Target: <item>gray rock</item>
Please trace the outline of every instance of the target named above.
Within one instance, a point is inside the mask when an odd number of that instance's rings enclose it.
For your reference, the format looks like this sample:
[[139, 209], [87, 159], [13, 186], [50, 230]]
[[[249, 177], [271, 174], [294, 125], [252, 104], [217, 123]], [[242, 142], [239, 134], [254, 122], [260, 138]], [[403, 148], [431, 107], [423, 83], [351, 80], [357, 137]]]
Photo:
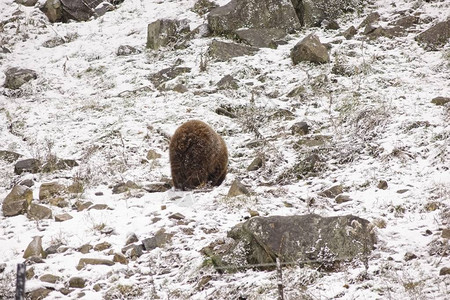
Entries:
[[19, 175], [23, 173], [38, 173], [41, 169], [42, 164], [40, 160], [32, 158], [29, 159], [21, 160], [16, 163], [14, 169], [15, 174]]
[[225, 116], [231, 118], [237, 118], [237, 115], [228, 109], [222, 107], [218, 107], [215, 111], [217, 114]]
[[117, 262], [121, 264], [127, 265], [128, 263], [128, 259], [122, 254], [118, 253], [114, 253], [113, 262]]
[[78, 164], [75, 160], [69, 159], [61, 159], [55, 158], [54, 160], [52, 159], [46, 162], [42, 167], [42, 171], [48, 173], [53, 172], [59, 170], [68, 170], [76, 166], [78, 166]]
[[39, 276], [39, 280], [43, 282], [55, 284], [57, 282], [61, 280], [62, 279], [58, 276], [57, 276], [50, 274], [45, 274], [40, 277]]
[[449, 275], [450, 275], [450, 267], [445, 267], [441, 268], [441, 269], [439, 273], [440, 276]]
[[237, 179], [235, 179], [232, 184], [229, 191], [227, 196], [230, 197], [235, 197], [241, 195], [250, 195], [250, 193], [248, 189]]
[[146, 158], [149, 160], [154, 160], [162, 157], [162, 155], [158, 153], [154, 150], [152, 150], [152, 149], [148, 151], [147, 154]]
[[250, 163], [251, 164], [247, 167], [247, 171], [255, 171], [261, 168], [263, 164], [263, 160], [262, 157], [258, 156]]
[[358, 28], [362, 28], [366, 26], [367, 25], [372, 24], [380, 20], [380, 14], [377, 12], [372, 12], [364, 19], [358, 27]]
[[405, 16], [390, 23], [387, 25], [394, 26], [399, 26], [405, 28], [409, 28], [419, 23], [420, 19], [418, 16]]
[[41, 202], [48, 203], [55, 205], [62, 199], [61, 196], [66, 193], [66, 187], [63, 185], [56, 182], [51, 182], [49, 183], [42, 183], [39, 190], [39, 199]]
[[240, 29], [235, 31], [236, 36], [237, 34], [238, 39], [242, 41], [251, 46], [261, 48], [261, 47], [272, 48], [277, 48], [277, 41], [283, 39], [286, 35], [286, 31], [280, 28], [251, 28], [249, 29]]
[[368, 33], [367, 35], [369, 39], [374, 39], [384, 36], [382, 37], [392, 38], [406, 35], [406, 32], [404, 28], [399, 26], [394, 26], [396, 27], [390, 27], [384, 28], [386, 27], [380, 27], [376, 28]]
[[39, 288], [37, 289], [32, 291], [27, 294], [27, 299], [34, 300], [38, 300], [45, 299], [52, 291], [52, 289], [43, 288]]
[[303, 61], [307, 61], [320, 64], [324, 63], [328, 63], [330, 59], [329, 57], [327, 48], [322, 44], [317, 36], [313, 34], [310, 34], [301, 41], [295, 45], [290, 54], [294, 65], [298, 64], [298, 63]]
[[227, 89], [231, 89], [235, 90], [238, 89], [239, 85], [238, 84], [238, 80], [236, 80], [233, 76], [229, 75], [226, 75], [220, 79], [216, 84], [218, 88], [222, 90]]
[[93, 249], [96, 251], [103, 251], [107, 249], [111, 248], [111, 244], [108, 242], [101, 242], [103, 243], [96, 244]]
[[383, 180], [380, 180], [377, 186], [377, 188], [384, 190], [386, 190], [388, 187], [388, 185], [387, 181]]
[[90, 252], [93, 248], [93, 246], [89, 244], [85, 244], [83, 245], [78, 248], [77, 247], [77, 251], [83, 254], [86, 254]]
[[171, 215], [167, 218], [171, 219], [180, 220], [185, 219], [185, 216], [183, 214], [179, 213], [175, 213]]
[[449, 41], [450, 37], [450, 18], [448, 20], [438, 23], [432, 27], [416, 36], [416, 41], [418, 41], [425, 49], [430, 50], [437, 50], [443, 46]]
[[33, 6], [39, 1], [37, 0], [15, 0], [16, 3], [21, 4], [25, 6]]
[[212, 30], [216, 34], [227, 34], [232, 33], [236, 30], [242, 28], [277, 28], [289, 32], [300, 28], [301, 26], [295, 10], [290, 1], [266, 0], [231, 0], [228, 4], [211, 10], [207, 17], [208, 23]]
[[450, 102], [450, 97], [436, 97], [432, 99], [431, 103], [436, 104], [434, 105], [442, 106]]
[[90, 210], [112, 210], [112, 208], [111, 208], [106, 204], [96, 204], [91, 206], [87, 209]]
[[138, 242], [139, 240], [135, 233], [131, 233], [131, 234], [127, 236], [127, 241], [126, 239], [125, 245], [127, 245]]
[[5, 264], [7, 263], [0, 263], [0, 274], [2, 274], [5, 270], [7, 265]]
[[326, 189], [319, 193], [319, 195], [328, 198], [334, 198], [343, 193], [343, 186], [341, 185], [336, 185]]
[[258, 50], [258, 48], [232, 43], [223, 42], [214, 40], [211, 43], [208, 49], [208, 54], [214, 59], [218, 61], [225, 61], [229, 60], [234, 57], [242, 56], [247, 55], [251, 55], [255, 54]]
[[352, 38], [357, 32], [356, 28], [354, 26], [350, 26], [347, 30], [344, 31], [341, 35], [348, 40]]
[[341, 194], [335, 197], [335, 202], [339, 204], [346, 202], [348, 202], [352, 200], [350, 196]]
[[166, 244], [170, 242], [173, 235], [174, 234], [170, 234], [166, 233], [164, 229], [160, 229], [153, 237], [147, 238], [143, 240], [142, 241], [143, 246], [146, 251], [148, 251], [152, 250], [156, 248], [162, 247]]
[[62, 19], [63, 21], [72, 20], [81, 21], [85, 21], [89, 20], [93, 16], [97, 17], [95, 9], [98, 5], [104, 1], [102, 0], [92, 0], [88, 1], [82, 0], [60, 0], [62, 6], [63, 12]]
[[15, 152], [4, 150], [0, 150], [0, 160], [1, 160], [5, 161], [9, 163], [13, 163], [14, 162], [22, 156], [22, 155]]
[[144, 246], [145, 245], [139, 244], [131, 244], [121, 249], [121, 252], [127, 256], [128, 257], [134, 260], [139, 257], [143, 254]]
[[404, 256], [404, 260], [407, 261], [409, 261], [417, 258], [417, 255], [411, 252], [406, 252]]
[[174, 45], [181, 42], [184, 34], [189, 33], [189, 21], [185, 19], [181, 20], [160, 19], [149, 24], [147, 30], [147, 48], [157, 50], [162, 47], [168, 46], [171, 42]]
[[192, 11], [196, 13], [201, 16], [205, 15], [206, 14], [218, 6], [217, 4], [209, 0], [198, 0], [194, 5], [192, 9]]
[[222, 253], [214, 253], [214, 249], [207, 249], [203, 251], [220, 265], [251, 264], [273, 264], [273, 266], [267, 266], [266, 269], [273, 269], [275, 265], [275, 258], [280, 258], [282, 262], [302, 263], [319, 265], [325, 269], [333, 270], [334, 264], [343, 261], [349, 261], [356, 258], [369, 255], [376, 242], [376, 237], [371, 224], [366, 220], [352, 215], [333, 217], [324, 217], [314, 214], [306, 215], [259, 217], [255, 217], [233, 227], [228, 236], [234, 239], [233, 243], [222, 248]]
[[149, 79], [153, 84], [156, 88], [158, 88], [164, 83], [168, 81], [173, 79], [182, 74], [191, 72], [191, 68], [185, 67], [169, 67], [171, 68], [166, 68], [161, 70], [154, 74], [150, 75]]
[[27, 216], [30, 219], [34, 220], [51, 219], [52, 217], [52, 210], [49, 208], [45, 206], [37, 204], [31, 203], [28, 209]]
[[77, 270], [81, 270], [83, 268], [87, 265], [103, 265], [110, 266], [114, 265], [114, 262], [110, 260], [105, 259], [91, 258], [81, 258], [76, 268]]
[[86, 280], [84, 278], [80, 277], [71, 277], [69, 281], [69, 287], [76, 288], [84, 288], [86, 284]]
[[47, 255], [43, 249], [42, 244], [42, 237], [40, 236], [35, 236], [31, 242], [30, 242], [25, 251], [23, 257], [24, 258], [26, 259], [32, 257], [46, 258], [48, 256]]
[[163, 182], [159, 183], [154, 183], [148, 184], [142, 188], [144, 189], [144, 190], [150, 193], [163, 192], [164, 192], [172, 188], [171, 184], [167, 182]]
[[30, 188], [34, 185], [34, 183], [33, 179], [26, 179], [22, 180], [19, 184], [27, 187]]
[[116, 56], [125, 56], [137, 54], [141, 53], [142, 52], [138, 49], [132, 46], [128, 45], [120, 45], [118, 49], [116, 54], [118, 55]]
[[290, 129], [293, 135], [297, 134], [300, 135], [305, 135], [309, 133], [309, 126], [306, 122], [302, 121], [303, 122], [298, 122], [293, 125]]
[[5, 72], [5, 80], [4, 87], [11, 89], [18, 89], [24, 84], [29, 81], [37, 78], [37, 73], [34, 71], [29, 69], [25, 69], [13, 67], [8, 69]]
[[33, 196], [32, 190], [29, 189], [25, 186], [20, 185], [16, 185], [6, 197], [3, 201], [2, 208], [3, 215], [6, 217], [20, 215], [18, 214], [23, 214], [27, 211], [28, 207], [31, 203]]
[[322, 22], [327, 19], [336, 19], [344, 13], [350, 10], [354, 10], [360, 6], [361, 6], [360, 1], [348, 0], [335, 0], [331, 1], [327, 0], [291, 0], [300, 21], [303, 26], [320, 26]]

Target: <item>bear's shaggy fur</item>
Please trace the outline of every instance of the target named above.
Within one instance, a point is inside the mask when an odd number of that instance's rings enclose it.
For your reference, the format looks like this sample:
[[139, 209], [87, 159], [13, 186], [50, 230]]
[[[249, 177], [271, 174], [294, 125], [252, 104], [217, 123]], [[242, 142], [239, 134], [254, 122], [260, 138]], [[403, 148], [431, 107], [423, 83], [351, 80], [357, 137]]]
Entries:
[[203, 122], [198, 120], [190, 120], [179, 127], [175, 132], [170, 141], [169, 152], [172, 176], [174, 187], [177, 189], [187, 190], [202, 187], [208, 184], [216, 186], [220, 185], [226, 177], [228, 161], [228, 154], [226, 145], [224, 141], [210, 126]]

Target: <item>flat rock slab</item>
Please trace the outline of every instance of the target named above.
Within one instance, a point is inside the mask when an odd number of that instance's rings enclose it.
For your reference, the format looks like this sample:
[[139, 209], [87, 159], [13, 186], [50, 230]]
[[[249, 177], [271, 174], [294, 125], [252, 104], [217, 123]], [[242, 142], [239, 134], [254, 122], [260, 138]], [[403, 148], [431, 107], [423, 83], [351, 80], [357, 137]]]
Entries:
[[225, 61], [229, 60], [234, 57], [242, 56], [247, 55], [252, 55], [259, 50], [258, 48], [234, 43], [230, 43], [213, 40], [208, 49], [208, 54], [213, 58], [219, 61]]
[[105, 259], [89, 258], [81, 258], [76, 268], [78, 269], [76, 270], [80, 270], [83, 268], [87, 265], [102, 265], [111, 266], [115, 264], [113, 261]]
[[443, 46], [449, 41], [450, 37], [450, 18], [449, 20], [442, 22], [436, 24], [436, 25], [421, 33], [415, 38], [425, 49], [430, 50], [437, 50]]
[[232, 245], [220, 246], [225, 250], [221, 253], [213, 248], [203, 252], [212, 258], [218, 266], [225, 266], [229, 265], [238, 266], [243, 264], [270, 265], [262, 268], [274, 268], [276, 258], [280, 258], [282, 262], [289, 263], [333, 264], [342, 261], [349, 261], [355, 258], [367, 256], [375, 246], [376, 238], [373, 228], [369, 221], [352, 215], [331, 217], [324, 217], [314, 214], [306, 215], [259, 217], [254, 217], [243, 223], [236, 225], [228, 234], [234, 241]]

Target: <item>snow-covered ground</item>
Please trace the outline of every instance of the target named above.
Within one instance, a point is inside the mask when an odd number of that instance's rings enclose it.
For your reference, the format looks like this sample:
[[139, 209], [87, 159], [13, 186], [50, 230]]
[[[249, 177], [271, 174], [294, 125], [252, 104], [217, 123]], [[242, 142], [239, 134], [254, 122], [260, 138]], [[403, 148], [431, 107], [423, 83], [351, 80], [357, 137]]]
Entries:
[[[326, 273], [307, 267], [286, 267], [284, 274], [285, 299], [448, 299], [450, 292], [450, 275], [439, 276], [440, 269], [450, 266], [449, 240], [441, 237], [442, 230], [450, 227], [450, 109], [430, 103], [437, 96], [450, 97], [450, 44], [438, 51], [426, 51], [413, 39], [418, 33], [447, 18], [450, 7], [450, 1], [374, 1], [361, 13], [346, 14], [338, 21], [343, 31], [353, 24], [356, 28], [369, 12], [379, 11], [382, 26], [398, 18], [400, 11], [416, 14], [423, 20], [405, 37], [367, 40], [359, 33], [350, 41], [336, 36], [337, 32], [314, 27], [289, 35], [287, 44], [274, 49], [261, 49], [255, 56], [235, 58], [228, 62], [207, 61], [206, 71], [200, 67], [212, 38], [193, 39], [187, 49], [154, 51], [145, 49], [148, 24], [160, 18], [190, 19], [191, 30], [207, 21], [190, 10], [196, 1], [127, 0], [115, 10], [89, 22], [50, 23], [39, 9], [23, 7], [10, 0], [1, 0], [0, 5], [0, 23], [17, 15], [14, 20], [4, 23], [0, 39], [12, 53], [0, 54], [0, 82], [4, 81], [4, 71], [11, 66], [36, 70], [38, 77], [15, 92], [0, 87], [0, 149], [18, 152], [26, 158], [44, 158], [49, 155], [78, 160], [79, 166], [70, 170], [19, 176], [14, 174], [14, 165], [0, 160], [0, 202], [4, 199], [15, 184], [26, 178], [33, 179], [34, 202], [38, 203], [40, 184], [56, 181], [69, 186], [76, 178], [83, 182], [84, 192], [69, 199], [70, 207], [52, 207], [53, 215], [68, 213], [74, 218], [63, 223], [52, 220], [32, 221], [25, 216], [5, 217], [0, 213], [0, 263], [6, 263], [6, 269], [0, 276], [0, 294], [14, 288], [8, 276], [14, 272], [33, 236], [42, 236], [44, 248], [61, 242], [68, 250], [47, 257], [44, 264], [33, 264], [35, 276], [27, 282], [27, 292], [44, 286], [53, 288], [47, 299], [77, 299], [82, 292], [85, 299], [274, 299], [278, 296], [276, 272], [250, 270], [234, 274], [219, 274], [211, 267], [202, 265], [206, 258], [199, 251], [214, 241], [226, 238], [226, 232], [249, 216], [249, 208], [263, 216], [303, 214], [313, 212], [325, 216], [353, 214], [378, 224], [378, 244], [371, 256], [367, 273], [363, 264], [357, 262], [337, 272]], [[138, 189], [129, 193], [112, 194], [112, 185], [130, 180], [141, 186], [170, 179], [167, 139], [181, 123], [190, 119], [202, 119], [223, 136], [229, 151], [229, 172], [224, 183], [210, 191], [149, 193]], [[108, 258], [121, 251], [130, 233], [135, 233], [140, 240], [153, 236], [160, 228], [173, 235], [171, 242], [144, 254], [126, 265], [94, 266], [76, 270], [81, 257]], [[289, 54], [294, 45], [311, 32], [315, 32], [323, 43], [331, 43], [331, 63], [320, 66], [304, 63], [293, 66]], [[167, 83], [170, 88], [181, 82], [189, 90], [185, 93], [155, 90], [149, 79], [150, 75], [175, 64], [192, 69]], [[291, 125], [304, 120], [311, 126], [311, 135], [327, 135], [326, 143], [317, 147], [295, 146], [303, 137], [291, 134]], [[293, 170], [297, 163], [313, 153], [319, 154], [321, 167], [317, 176], [297, 180]], [[318, 196], [319, 191], [341, 183], [352, 200], [341, 204]], [[230, 184], [237, 178], [251, 189], [251, 196], [228, 198]], [[64, 296], [59, 290], [74, 276], [86, 278], [86, 287]], [[240, 82], [237, 90], [216, 90], [216, 83], [226, 75], [231, 75]], [[77, 201], [90, 201], [96, 204], [107, 204], [110, 210], [75, 210], [70, 206]], [[95, 245], [104, 242], [111, 243], [110, 249], [82, 254], [76, 249], [85, 244]], [[143, 52], [130, 56], [116, 56], [119, 45], [132, 45]], [[245, 169], [257, 155], [264, 155], [263, 169], [251, 173]], [[220, 105], [238, 110], [240, 117], [235, 119], [214, 112]], [[63, 36], [68, 42], [53, 48], [43, 48], [43, 42]], [[55, 284], [43, 283], [38, 277], [50, 273], [62, 279]], [[332, 73], [339, 60], [351, 72], [350, 76]], [[266, 142], [255, 149], [247, 145], [258, 138], [252, 128], [256, 128]], [[305, 87], [301, 96], [287, 97], [288, 92], [299, 86]], [[154, 150], [163, 156], [155, 160], [145, 160], [148, 150]], [[282, 109], [290, 111], [294, 118], [271, 117]], [[376, 188], [380, 180], [388, 181], [387, 190]], [[168, 217], [178, 212], [186, 217], [180, 221]], [[418, 258], [405, 261], [406, 252], [413, 252]], [[99, 228], [112, 228], [113, 234], [103, 234]]]

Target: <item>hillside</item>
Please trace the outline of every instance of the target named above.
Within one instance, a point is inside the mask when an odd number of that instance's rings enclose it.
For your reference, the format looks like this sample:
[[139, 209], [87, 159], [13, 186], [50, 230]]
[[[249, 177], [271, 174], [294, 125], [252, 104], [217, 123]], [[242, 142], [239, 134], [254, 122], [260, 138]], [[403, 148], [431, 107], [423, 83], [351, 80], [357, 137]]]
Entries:
[[[16, 265], [25, 261], [24, 254], [33, 237], [40, 236], [45, 255], [27, 260], [26, 291], [31, 299], [165, 299], [278, 299], [277, 272], [247, 267], [235, 273], [219, 273], [202, 250], [211, 245], [228, 245], [227, 233], [237, 224], [255, 216], [289, 216], [313, 213], [324, 217], [353, 215], [371, 221], [377, 236], [377, 245], [367, 258], [353, 260], [331, 271], [309, 264], [283, 266], [284, 299], [446, 299], [450, 293], [450, 106], [450, 45], [447, 40], [430, 48], [416, 37], [441, 22], [447, 22], [447, 37], [450, 1], [365, 1], [335, 18], [340, 29], [306, 25], [277, 40], [276, 46], [255, 48], [245, 55], [224, 59], [214, 56], [213, 42], [232, 42], [229, 35], [207, 35], [202, 31], [209, 18], [193, 11], [196, 0], [126, 0], [104, 15], [83, 22], [51, 23], [38, 7], [20, 5], [11, 0], [0, 1], [0, 86], [0, 127], [0, 205], [18, 185], [37, 211], [8, 216], [0, 211], [0, 299], [13, 299]], [[219, 187], [182, 192], [172, 189], [168, 149], [170, 137], [181, 124], [190, 119], [204, 120], [224, 138], [229, 154], [228, 175]], [[190, 31], [181, 41], [171, 42], [155, 50], [147, 48], [148, 24], [163, 18], [183, 20]], [[304, 61], [294, 64], [290, 54], [295, 45], [312, 33], [326, 46], [330, 62], [318, 64]], [[6, 87], [7, 73], [13, 67], [33, 70], [32, 79], [17, 88]], [[18, 171], [18, 161], [34, 158], [39, 170]], [[236, 179], [250, 191], [232, 198], [228, 193]], [[368, 27], [360, 24], [376, 11], [380, 16]], [[103, 259], [99, 265], [82, 265], [81, 258]], [[414, 17], [408, 27], [395, 23], [407, 16]], [[136, 246], [156, 239], [156, 245], [148, 249]], [[330, 195], [323, 191], [337, 185], [340, 191]], [[352, 36], [342, 36], [353, 25], [357, 31]], [[257, 168], [247, 170], [258, 157]], [[229, 0], [214, 1], [220, 7]], [[388, 30], [401, 27], [401, 32]]]

